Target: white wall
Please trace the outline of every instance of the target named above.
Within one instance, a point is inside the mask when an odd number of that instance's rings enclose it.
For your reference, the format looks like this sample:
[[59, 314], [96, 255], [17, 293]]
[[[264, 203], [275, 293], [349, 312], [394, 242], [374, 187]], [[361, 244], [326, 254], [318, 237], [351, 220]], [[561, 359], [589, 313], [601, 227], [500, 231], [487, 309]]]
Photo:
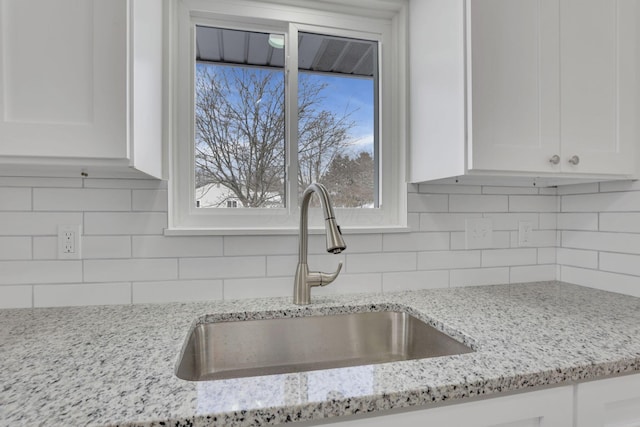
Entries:
[[[297, 260], [297, 236], [243, 236], [165, 237], [162, 232], [167, 222], [166, 183], [150, 180], [0, 177], [0, 308], [69, 305], [118, 304], [292, 295], [293, 276]], [[325, 288], [313, 290], [312, 295], [335, 293], [384, 292], [406, 289], [473, 285], [555, 279], [557, 275], [556, 253], [557, 243], [556, 219], [559, 200], [554, 189], [423, 185], [410, 187], [409, 202], [411, 233], [346, 235], [348, 250], [340, 255], [324, 254], [323, 235], [312, 236], [310, 242], [310, 268], [331, 271], [343, 259], [345, 268], [336, 282]], [[484, 250], [464, 250], [464, 218], [483, 216], [493, 218], [495, 248]], [[84, 230], [82, 260], [57, 260], [56, 237], [58, 224], [81, 224]], [[534, 223], [534, 247], [517, 248], [517, 229], [519, 219]]]
[[561, 242], [558, 252], [558, 263], [560, 267], [560, 279], [568, 282], [640, 296], [640, 183], [625, 181], [559, 187], [558, 191], [561, 209], [558, 218], [558, 227], [561, 237]]

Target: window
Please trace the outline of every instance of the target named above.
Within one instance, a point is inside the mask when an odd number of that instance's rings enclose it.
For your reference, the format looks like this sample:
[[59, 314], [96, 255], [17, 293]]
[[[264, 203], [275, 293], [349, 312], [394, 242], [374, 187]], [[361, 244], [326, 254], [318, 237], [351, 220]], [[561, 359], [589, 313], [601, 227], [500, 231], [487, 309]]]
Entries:
[[[203, 4], [185, 0], [177, 5], [178, 27], [176, 103], [173, 112], [176, 122], [172, 161], [170, 230], [211, 230], [216, 233], [297, 231], [299, 200], [304, 189], [312, 182], [322, 182], [329, 189], [338, 219], [344, 229], [394, 228], [406, 226], [406, 193], [404, 166], [405, 47], [401, 45], [404, 15], [403, 2], [387, 0], [393, 11], [368, 11], [376, 17], [356, 15], [346, 5], [332, 7], [345, 9], [345, 13], [311, 10], [263, 2], [210, 3], [207, 10], [196, 10], [191, 6]], [[326, 8], [328, 4], [309, 2], [317, 7]]]

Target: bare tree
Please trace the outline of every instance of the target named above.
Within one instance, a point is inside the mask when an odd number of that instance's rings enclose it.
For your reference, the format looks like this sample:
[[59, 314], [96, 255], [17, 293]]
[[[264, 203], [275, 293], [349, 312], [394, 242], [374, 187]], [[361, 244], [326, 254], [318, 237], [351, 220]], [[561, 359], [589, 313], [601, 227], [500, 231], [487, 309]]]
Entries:
[[[212, 183], [225, 185], [245, 207], [260, 207], [271, 206], [284, 199], [285, 132], [284, 80], [282, 71], [227, 66], [211, 67], [197, 67], [196, 88], [196, 177], [198, 186]], [[325, 107], [323, 93], [327, 85], [306, 78], [301, 73], [298, 98], [299, 162], [298, 184], [301, 188], [314, 181], [319, 181], [335, 157], [344, 152], [349, 143], [349, 132], [356, 125], [350, 118], [350, 111], [339, 114]]]
[[284, 96], [281, 73], [263, 71], [258, 73], [251, 69], [236, 67], [219, 67], [214, 71], [207, 67], [198, 67], [196, 82], [196, 169], [201, 182], [221, 184], [233, 192], [242, 204], [247, 207], [267, 206], [281, 190], [284, 173], [285, 133]]
[[374, 190], [375, 192], [374, 179], [374, 159], [368, 152], [363, 151], [356, 155], [339, 155], [335, 157], [329, 166], [327, 172], [320, 181], [325, 184], [331, 193], [332, 199], [336, 207], [371, 207], [375, 203]]

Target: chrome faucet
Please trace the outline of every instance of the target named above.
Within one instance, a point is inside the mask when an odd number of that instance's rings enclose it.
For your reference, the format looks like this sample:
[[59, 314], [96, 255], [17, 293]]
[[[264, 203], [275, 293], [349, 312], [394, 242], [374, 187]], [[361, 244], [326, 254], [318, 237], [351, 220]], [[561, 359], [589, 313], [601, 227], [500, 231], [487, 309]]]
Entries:
[[346, 249], [346, 245], [344, 241], [339, 227], [336, 222], [333, 209], [326, 189], [322, 184], [311, 183], [304, 192], [302, 198], [300, 213], [299, 248], [299, 260], [295, 277], [293, 303], [300, 305], [308, 305], [310, 302], [310, 291], [312, 286], [325, 286], [333, 282], [337, 277], [341, 270], [343, 264], [341, 260], [335, 273], [309, 272], [307, 261], [308, 243], [308, 210], [311, 197], [314, 192], [319, 196], [324, 213], [325, 221], [327, 252], [337, 254]]

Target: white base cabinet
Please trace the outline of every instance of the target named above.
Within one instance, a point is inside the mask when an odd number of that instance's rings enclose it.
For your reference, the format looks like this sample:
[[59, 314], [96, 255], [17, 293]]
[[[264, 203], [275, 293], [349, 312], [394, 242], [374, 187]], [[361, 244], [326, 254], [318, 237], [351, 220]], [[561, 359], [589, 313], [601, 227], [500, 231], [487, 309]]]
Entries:
[[577, 385], [576, 402], [577, 400], [576, 427], [640, 427], [640, 375], [628, 376], [584, 383]]
[[0, 163], [5, 171], [13, 169], [45, 168], [92, 169], [135, 169], [153, 177], [163, 177], [162, 134], [163, 1], [152, 0], [0, 0]]
[[423, 0], [410, 3], [410, 81], [411, 87], [409, 181], [418, 182], [461, 176], [513, 176], [620, 179], [637, 176], [640, 150], [637, 142], [640, 135], [636, 124], [640, 118], [640, 25], [640, 0]]

